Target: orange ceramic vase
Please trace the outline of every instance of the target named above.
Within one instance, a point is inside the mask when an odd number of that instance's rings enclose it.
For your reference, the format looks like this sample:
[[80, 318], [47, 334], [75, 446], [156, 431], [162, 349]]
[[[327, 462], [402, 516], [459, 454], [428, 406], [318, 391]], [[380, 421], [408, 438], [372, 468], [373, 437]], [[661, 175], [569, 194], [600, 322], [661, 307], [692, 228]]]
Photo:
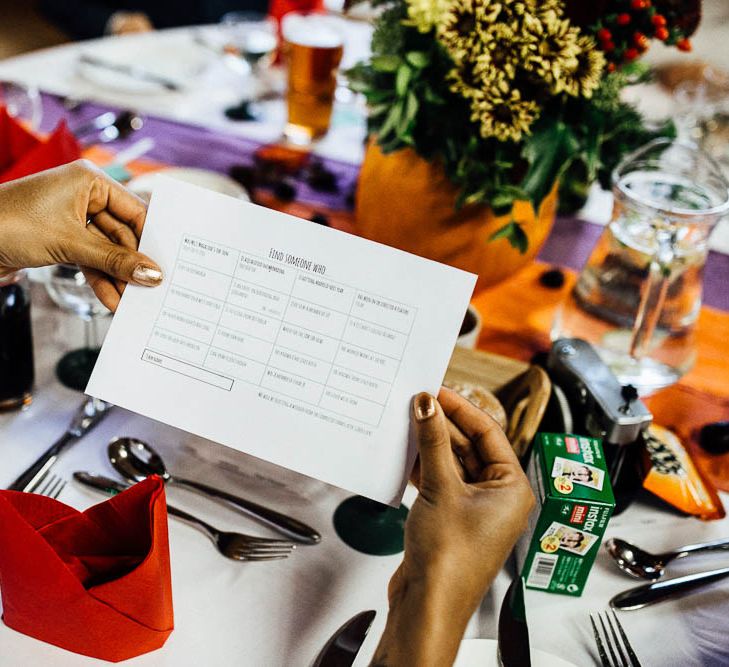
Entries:
[[[515, 201], [511, 215], [495, 216], [488, 206], [469, 206], [456, 211], [455, 204], [458, 190], [448, 178], [439, 164], [426, 161], [409, 148], [385, 155], [372, 140], [367, 149], [358, 184], [356, 203], [356, 231], [363, 237], [478, 274], [477, 291], [490, 287], [506, 279], [533, 260], [549, 234], [555, 219], [557, 203], [557, 183], [542, 202], [537, 215], [529, 201]], [[530, 242], [524, 254], [513, 248], [507, 239], [488, 240], [493, 234], [512, 219], [520, 224]]]

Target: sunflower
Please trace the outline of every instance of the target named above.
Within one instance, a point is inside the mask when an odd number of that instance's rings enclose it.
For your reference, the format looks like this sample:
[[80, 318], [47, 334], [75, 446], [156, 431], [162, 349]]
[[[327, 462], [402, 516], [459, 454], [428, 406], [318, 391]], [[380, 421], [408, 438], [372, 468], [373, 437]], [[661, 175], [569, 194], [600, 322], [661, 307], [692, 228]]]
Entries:
[[481, 99], [472, 101], [472, 120], [480, 123], [480, 133], [483, 138], [495, 138], [500, 141], [520, 141], [524, 134], [528, 134], [532, 124], [539, 114], [539, 106], [532, 100], [522, 99], [519, 89], [513, 89], [505, 93], [497, 90]]
[[578, 42], [579, 33], [578, 29], [571, 26], [568, 20], [562, 18], [560, 14], [552, 10], [540, 13], [540, 20], [544, 29], [544, 33], [532, 58], [525, 63], [525, 68], [535, 73], [547, 83], [555, 94], [562, 92], [566, 83], [565, 74], [577, 70], [579, 63], [577, 57], [581, 51]]
[[489, 91], [498, 91], [502, 94], [507, 92], [509, 88], [509, 83], [502, 71], [492, 66], [488, 52], [467, 61], [464, 61], [450, 71], [447, 76], [450, 90], [473, 103], [483, 100]]
[[569, 95], [590, 98], [593, 92], [599, 85], [606, 62], [603, 52], [597, 48], [594, 40], [590, 36], [582, 35], [577, 38], [577, 44], [580, 49], [580, 53], [576, 56], [577, 66], [571, 71], [567, 72], [562, 80], [564, 91]]
[[[476, 0], [453, 0], [441, 17], [436, 29], [436, 36], [449, 53], [454, 62], [459, 63], [472, 54], [478, 56], [483, 39], [481, 27], [484, 21], [483, 17], [491, 5], [491, 0], [484, 0], [480, 3]], [[496, 7], [498, 12], [498, 3]]]

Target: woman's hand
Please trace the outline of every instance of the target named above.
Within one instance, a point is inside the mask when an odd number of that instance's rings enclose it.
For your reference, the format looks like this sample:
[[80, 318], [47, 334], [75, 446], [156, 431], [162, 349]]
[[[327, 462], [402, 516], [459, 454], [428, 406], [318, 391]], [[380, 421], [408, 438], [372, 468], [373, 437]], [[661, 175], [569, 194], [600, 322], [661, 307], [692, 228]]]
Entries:
[[[387, 626], [373, 663], [377, 665], [445, 665], [453, 662], [466, 625], [524, 528], [534, 501], [530, 486], [504, 433], [491, 417], [451, 390], [442, 389], [437, 401], [428, 394], [420, 394], [413, 399], [413, 431], [419, 450], [419, 495], [412, 507], [405, 528], [405, 550], [403, 562], [391, 580], [389, 589], [390, 609]], [[470, 461], [465, 469], [461, 464], [462, 460]]]
[[156, 262], [136, 251], [146, 216], [146, 206], [141, 200], [85, 160], [73, 163], [8, 183], [0, 186], [0, 276], [21, 268], [36, 267], [59, 263], [79, 264], [99, 300], [112, 311], [116, 310], [126, 282], [147, 286], [160, 285], [162, 273]]

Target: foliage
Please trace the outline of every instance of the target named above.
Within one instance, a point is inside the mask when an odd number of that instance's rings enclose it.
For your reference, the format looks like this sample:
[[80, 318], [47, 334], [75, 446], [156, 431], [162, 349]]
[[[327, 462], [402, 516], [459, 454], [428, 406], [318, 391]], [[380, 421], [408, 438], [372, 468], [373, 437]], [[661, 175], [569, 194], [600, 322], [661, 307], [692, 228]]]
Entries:
[[[378, 0], [383, 9], [373, 34], [371, 59], [349, 70], [350, 86], [365, 95], [369, 108], [368, 129], [385, 153], [409, 147], [425, 159], [439, 161], [459, 192], [457, 206], [488, 204], [496, 214], [508, 213], [516, 199], [528, 199], [537, 208], [556, 180], [560, 180], [560, 201], [575, 209], [584, 201], [590, 184], [597, 179], [605, 186], [619, 157], [659, 134], [670, 134], [671, 127], [647, 130], [637, 110], [620, 100], [621, 89], [643, 76], [632, 66], [607, 73], [606, 59], [588, 30], [571, 26], [559, 0], [388, 0]], [[526, 237], [514, 220], [498, 231], [495, 236], [508, 238], [514, 246], [524, 250]], [[502, 55], [506, 52], [522, 54], [511, 61]]]

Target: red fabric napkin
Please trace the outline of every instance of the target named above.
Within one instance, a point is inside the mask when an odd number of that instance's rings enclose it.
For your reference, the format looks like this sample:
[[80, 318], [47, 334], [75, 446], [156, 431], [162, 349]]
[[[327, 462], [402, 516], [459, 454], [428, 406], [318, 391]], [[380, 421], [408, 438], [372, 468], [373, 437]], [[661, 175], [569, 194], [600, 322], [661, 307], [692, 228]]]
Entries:
[[0, 183], [2, 183], [61, 165], [77, 159], [81, 156], [81, 147], [64, 122], [61, 122], [50, 136], [44, 140], [37, 137], [26, 129], [17, 121], [8, 114], [4, 106], [0, 106]]
[[77, 653], [114, 662], [134, 657], [161, 647], [173, 629], [173, 618], [166, 504], [163, 481], [155, 476], [108, 500], [81, 513], [55, 500], [32, 494], [0, 490], [0, 590], [5, 624], [19, 632]]

